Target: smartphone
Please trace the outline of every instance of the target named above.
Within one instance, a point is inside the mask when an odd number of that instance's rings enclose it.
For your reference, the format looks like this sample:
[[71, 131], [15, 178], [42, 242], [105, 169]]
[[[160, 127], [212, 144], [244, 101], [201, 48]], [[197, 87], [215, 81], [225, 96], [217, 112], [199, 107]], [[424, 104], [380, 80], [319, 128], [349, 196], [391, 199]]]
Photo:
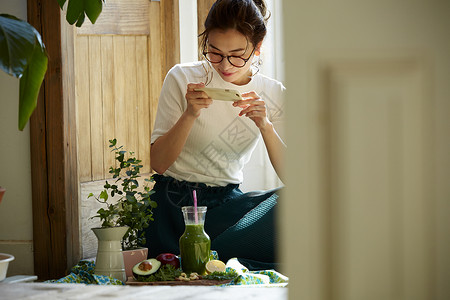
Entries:
[[229, 101], [233, 101], [243, 100], [243, 99], [239, 91], [230, 89], [216, 88], [210, 88], [204, 87], [206, 88], [199, 88], [194, 90], [197, 91], [203, 91], [211, 98], [215, 100]]

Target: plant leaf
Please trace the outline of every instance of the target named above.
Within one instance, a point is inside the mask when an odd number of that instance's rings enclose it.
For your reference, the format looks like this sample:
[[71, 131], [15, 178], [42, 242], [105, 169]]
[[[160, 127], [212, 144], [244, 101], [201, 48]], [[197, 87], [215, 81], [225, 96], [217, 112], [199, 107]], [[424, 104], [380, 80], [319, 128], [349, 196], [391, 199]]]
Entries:
[[85, 12], [92, 24], [94, 24], [102, 11], [102, 0], [87, 0], [89, 1], [85, 1]]
[[108, 199], [108, 195], [107, 191], [103, 190], [103, 192], [102, 190], [99, 196], [99, 198], [104, 200], [105, 201], [109, 200]]
[[23, 130], [35, 108], [36, 108], [38, 95], [47, 70], [48, 59], [44, 48], [40, 44], [36, 45], [31, 59], [20, 80], [19, 97], [19, 130]]
[[20, 78], [27, 67], [32, 57], [36, 46], [39, 42], [43, 46], [40, 35], [35, 28], [26, 22], [19, 19], [13, 16], [5, 14], [0, 14], [0, 66], [5, 72], [18, 78]]
[[72, 25], [80, 18], [81, 14], [83, 14], [83, 19], [84, 17], [84, 0], [69, 0], [67, 8], [66, 19], [68, 23]]
[[20, 79], [19, 106], [19, 130], [23, 130], [37, 104], [37, 99], [47, 68], [48, 60], [46, 51], [39, 32], [31, 25], [13, 16], [2, 14], [0, 17], [0, 67], [7, 73]]
[[[76, 27], [81, 27], [84, 22], [86, 14], [93, 25], [95, 23], [102, 10], [103, 0], [68, 0], [68, 4], [67, 8], [66, 19], [68, 23], [72, 25], [76, 22]], [[62, 1], [64, 0], [57, 0]]]
[[66, 0], [57, 0], [58, 3], [61, 8], [63, 8], [64, 4], [65, 4]]
[[77, 21], [76, 25], [77, 27], [81, 27], [84, 22], [85, 18], [85, 14], [83, 13], [81, 13], [80, 16]]

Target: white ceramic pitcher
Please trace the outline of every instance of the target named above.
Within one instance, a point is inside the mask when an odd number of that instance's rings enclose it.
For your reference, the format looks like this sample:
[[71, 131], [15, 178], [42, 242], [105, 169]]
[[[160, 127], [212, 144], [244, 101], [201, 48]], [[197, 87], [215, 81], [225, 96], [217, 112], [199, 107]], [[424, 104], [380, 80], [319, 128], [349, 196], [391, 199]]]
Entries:
[[126, 282], [126, 277], [121, 241], [128, 228], [129, 227], [113, 227], [109, 228], [91, 228], [98, 239], [98, 248], [94, 274], [99, 275], [106, 275], [120, 280]]

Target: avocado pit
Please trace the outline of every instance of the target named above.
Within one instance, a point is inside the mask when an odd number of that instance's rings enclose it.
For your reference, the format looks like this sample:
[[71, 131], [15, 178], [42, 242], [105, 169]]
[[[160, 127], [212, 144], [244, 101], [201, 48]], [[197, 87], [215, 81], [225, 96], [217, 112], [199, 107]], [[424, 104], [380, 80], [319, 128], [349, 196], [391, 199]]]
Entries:
[[138, 279], [138, 277], [148, 277], [156, 272], [160, 268], [161, 264], [162, 263], [157, 260], [153, 258], [152, 259], [148, 259], [140, 262], [135, 265], [132, 269], [132, 272], [135, 279]]
[[147, 261], [144, 261], [140, 263], [138, 268], [142, 271], [148, 271], [152, 269], [152, 265], [149, 261], [145, 260]]

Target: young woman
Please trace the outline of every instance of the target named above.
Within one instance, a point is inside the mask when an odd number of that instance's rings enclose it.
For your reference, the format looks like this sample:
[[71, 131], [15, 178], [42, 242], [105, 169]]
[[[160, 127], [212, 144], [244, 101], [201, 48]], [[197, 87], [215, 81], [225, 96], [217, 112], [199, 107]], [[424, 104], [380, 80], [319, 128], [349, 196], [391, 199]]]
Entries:
[[[277, 174], [281, 177], [282, 159], [285, 146], [279, 135], [283, 113], [282, 95], [284, 88], [282, 84], [259, 73], [257, 66], [263, 40], [266, 34], [267, 10], [264, 0], [217, 0], [213, 5], [205, 22], [205, 30], [201, 35], [204, 61], [174, 66], [166, 76], [160, 96], [154, 130], [151, 139], [151, 166], [156, 172], [153, 198], [159, 205], [154, 211], [154, 220], [147, 230], [147, 240], [151, 255], [157, 255], [164, 252], [179, 253], [178, 242], [184, 231], [184, 222], [180, 207], [193, 205], [193, 191], [195, 189], [199, 205], [208, 207], [205, 224], [205, 230], [211, 238], [211, 249], [217, 251], [220, 259], [226, 262], [229, 258], [236, 257], [249, 269], [261, 269], [276, 268], [276, 249], [275, 209], [278, 196], [275, 191], [244, 193], [238, 189], [243, 180], [242, 169], [249, 160], [259, 138], [263, 139], [271, 162]], [[240, 90], [244, 100], [229, 102], [211, 99], [205, 92], [195, 90], [204, 86]]]

